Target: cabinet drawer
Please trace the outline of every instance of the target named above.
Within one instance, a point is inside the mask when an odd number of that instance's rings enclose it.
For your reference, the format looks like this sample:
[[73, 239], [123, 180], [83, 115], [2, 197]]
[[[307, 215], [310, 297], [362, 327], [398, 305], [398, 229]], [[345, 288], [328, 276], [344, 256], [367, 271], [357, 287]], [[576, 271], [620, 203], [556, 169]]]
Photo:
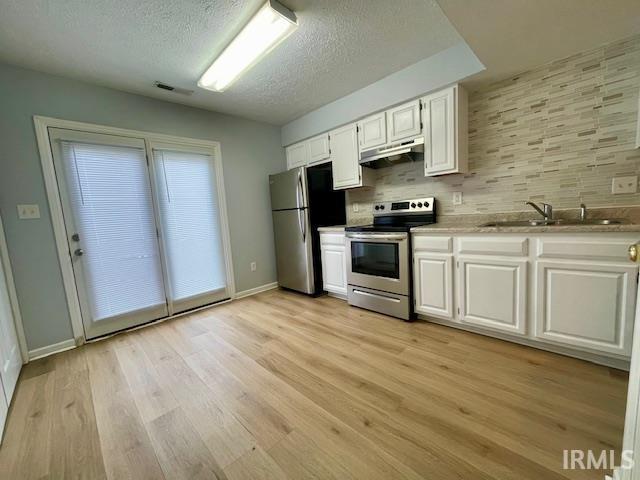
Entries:
[[483, 255], [516, 256], [526, 256], [528, 253], [528, 238], [522, 238], [486, 237], [479, 238], [473, 237], [462, 237], [460, 240], [460, 254]]
[[579, 259], [602, 260], [608, 260], [628, 262], [628, 246], [636, 240], [617, 240], [598, 238], [581, 238], [549, 239], [541, 238], [538, 256], [542, 258], [556, 258]]
[[321, 245], [345, 245], [345, 235], [341, 233], [321, 233], [320, 237], [320, 241]]
[[418, 251], [421, 250], [440, 253], [452, 253], [452, 237], [438, 236], [432, 236], [414, 235], [413, 240], [414, 250]]

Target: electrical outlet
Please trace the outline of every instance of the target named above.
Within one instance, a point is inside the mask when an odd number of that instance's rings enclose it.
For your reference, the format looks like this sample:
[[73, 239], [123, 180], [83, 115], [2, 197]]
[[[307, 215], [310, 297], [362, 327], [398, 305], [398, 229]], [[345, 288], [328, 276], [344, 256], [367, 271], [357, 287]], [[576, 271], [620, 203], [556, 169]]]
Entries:
[[354, 213], [355, 213], [359, 212], [359, 204], [356, 202], [355, 201], [352, 205], [352, 209]]
[[21, 204], [17, 205], [18, 215], [19, 219], [36, 219], [40, 218], [39, 205], [37, 204]]
[[617, 177], [613, 178], [612, 185], [612, 194], [616, 194], [637, 193], [638, 176], [626, 176], [624, 177]]
[[462, 197], [463, 197], [463, 193], [461, 192], [453, 192], [453, 205], [462, 205], [463, 202]]
[[250, 263], [250, 268], [252, 272], [255, 272], [257, 269], [257, 264], [255, 261]]

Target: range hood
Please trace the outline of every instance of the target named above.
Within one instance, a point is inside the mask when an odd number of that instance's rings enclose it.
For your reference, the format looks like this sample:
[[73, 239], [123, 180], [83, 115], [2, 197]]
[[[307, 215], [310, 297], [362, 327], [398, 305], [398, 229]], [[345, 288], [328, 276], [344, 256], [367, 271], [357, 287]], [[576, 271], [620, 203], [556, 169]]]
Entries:
[[424, 137], [420, 136], [406, 142], [387, 145], [378, 149], [374, 149], [362, 152], [360, 156], [359, 164], [374, 169], [386, 167], [402, 163], [416, 161], [422, 162], [424, 157]]

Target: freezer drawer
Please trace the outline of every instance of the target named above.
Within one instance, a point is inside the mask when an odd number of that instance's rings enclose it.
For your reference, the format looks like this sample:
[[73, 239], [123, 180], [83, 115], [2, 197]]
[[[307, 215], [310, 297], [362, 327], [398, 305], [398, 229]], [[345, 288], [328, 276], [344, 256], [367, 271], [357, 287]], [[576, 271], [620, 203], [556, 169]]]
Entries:
[[310, 294], [314, 292], [314, 276], [313, 271], [311, 234], [307, 209], [296, 209], [294, 210], [276, 211], [272, 212], [273, 218], [278, 280], [279, 286]]

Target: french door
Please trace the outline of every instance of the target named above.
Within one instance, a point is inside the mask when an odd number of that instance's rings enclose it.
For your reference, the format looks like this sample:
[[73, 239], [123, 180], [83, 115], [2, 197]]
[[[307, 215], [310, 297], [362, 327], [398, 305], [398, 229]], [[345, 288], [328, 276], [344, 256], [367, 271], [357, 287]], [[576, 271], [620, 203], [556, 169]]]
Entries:
[[64, 129], [49, 128], [49, 135], [85, 335], [89, 339], [141, 324], [229, 297], [226, 258], [224, 254], [213, 152], [204, 149], [200, 151], [173, 144], [151, 144], [142, 138], [108, 135]]

